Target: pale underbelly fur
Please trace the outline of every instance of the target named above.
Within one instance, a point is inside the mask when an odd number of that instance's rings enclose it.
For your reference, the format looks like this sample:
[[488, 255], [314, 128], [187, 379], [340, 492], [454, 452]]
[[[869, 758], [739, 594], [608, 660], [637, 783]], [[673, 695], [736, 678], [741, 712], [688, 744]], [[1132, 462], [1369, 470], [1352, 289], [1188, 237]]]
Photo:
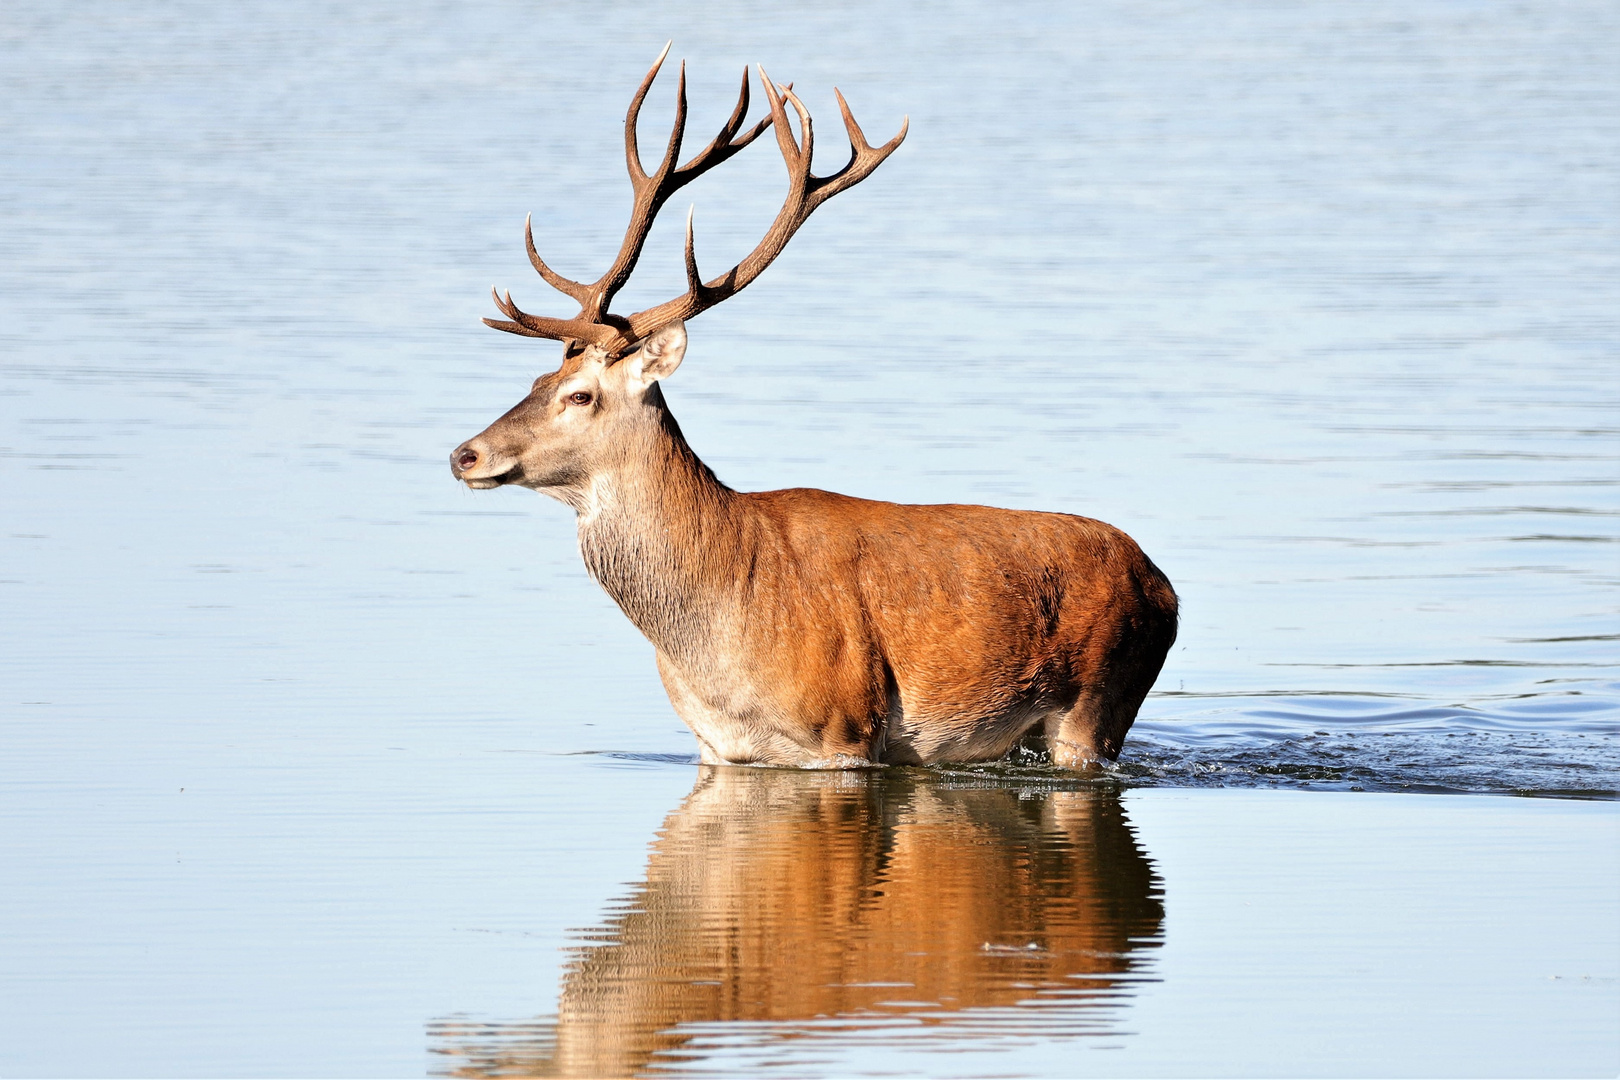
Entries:
[[676, 713], [697, 737], [702, 763], [811, 768], [845, 768], [889, 764], [919, 765], [996, 760], [1005, 755], [1029, 730], [1060, 711], [1030, 701], [995, 717], [943, 716], [924, 717], [908, 713], [897, 700], [892, 703], [882, 731], [863, 755], [835, 754], [831, 756], [792, 737], [768, 704], [746, 689], [730, 690], [717, 705], [715, 693], [699, 695], [689, 678], [660, 651], [657, 666]]

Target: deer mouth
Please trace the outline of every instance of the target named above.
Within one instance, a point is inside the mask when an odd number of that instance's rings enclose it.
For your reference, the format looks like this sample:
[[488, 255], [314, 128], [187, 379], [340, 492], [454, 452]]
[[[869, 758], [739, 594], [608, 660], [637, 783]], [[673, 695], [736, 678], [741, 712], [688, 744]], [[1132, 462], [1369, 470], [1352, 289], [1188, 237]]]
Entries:
[[493, 476], [475, 477], [461, 477], [462, 481], [470, 488], [478, 490], [484, 490], [491, 489], [518, 481], [521, 477], [521, 467], [515, 463], [504, 472]]

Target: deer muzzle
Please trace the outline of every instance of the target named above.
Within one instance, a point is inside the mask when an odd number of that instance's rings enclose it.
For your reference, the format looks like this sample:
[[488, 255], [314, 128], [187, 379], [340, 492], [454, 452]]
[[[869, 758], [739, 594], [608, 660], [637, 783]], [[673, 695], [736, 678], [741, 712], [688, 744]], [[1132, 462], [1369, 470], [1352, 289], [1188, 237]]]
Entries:
[[462, 444], [449, 456], [453, 477], [474, 489], [485, 489], [497, 487], [512, 480], [518, 467], [517, 463], [492, 452], [478, 437]]

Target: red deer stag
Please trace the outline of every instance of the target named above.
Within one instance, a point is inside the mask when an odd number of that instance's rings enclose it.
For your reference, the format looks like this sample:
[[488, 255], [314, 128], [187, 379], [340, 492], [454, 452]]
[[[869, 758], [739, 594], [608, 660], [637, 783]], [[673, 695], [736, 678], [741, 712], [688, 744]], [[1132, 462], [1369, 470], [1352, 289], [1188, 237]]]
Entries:
[[[625, 128], [626, 158], [635, 196], [631, 221], [615, 263], [592, 285], [561, 277], [540, 258], [526, 225], [527, 255], [542, 278], [581, 306], [571, 320], [530, 315], [496, 292], [505, 320], [483, 320], [499, 330], [564, 342], [563, 365], [535, 381], [527, 398], [450, 455], [453, 476], [475, 489], [517, 484], [553, 496], [576, 510], [580, 548], [588, 570], [656, 649], [657, 667], [675, 710], [696, 735], [704, 763], [829, 767], [974, 761], [1000, 758], [1027, 736], [1044, 737], [1054, 762], [1067, 767], [1115, 757], [1176, 636], [1177, 600], [1169, 581], [1128, 536], [1107, 524], [1076, 516], [965, 505], [899, 505], [807, 489], [739, 493], [722, 484], [686, 443], [659, 387], [681, 364], [687, 342], [684, 322], [746, 287], [769, 265], [818, 205], [864, 179], [901, 144], [907, 129], [874, 149], [838, 94], [853, 153], [845, 167], [826, 177], [812, 175], [812, 119], [790, 85], [778, 86], [760, 69], [771, 114], [738, 136], [749, 102], [748, 71], [733, 113], [711, 144], [679, 166], [687, 107], [683, 65], [672, 134], [658, 167], [648, 175], [637, 150], [636, 116], [668, 50], [667, 46], [631, 101]], [[675, 191], [735, 154], [771, 126], [789, 171], [789, 195], [762, 242], [734, 268], [706, 282], [698, 275], [688, 215], [685, 295], [624, 318], [607, 309], [632, 272], [657, 212]], [[797, 137], [786, 113], [790, 104], [800, 123]]]

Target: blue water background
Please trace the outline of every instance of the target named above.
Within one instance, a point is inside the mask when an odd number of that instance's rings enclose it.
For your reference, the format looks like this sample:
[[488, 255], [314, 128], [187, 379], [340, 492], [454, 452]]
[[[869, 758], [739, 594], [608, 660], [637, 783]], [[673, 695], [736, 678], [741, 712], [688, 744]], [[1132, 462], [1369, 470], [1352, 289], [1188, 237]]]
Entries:
[[[493, 283], [531, 311], [570, 314], [523, 257], [524, 214], [552, 266], [594, 278], [619, 241], [628, 205], [620, 126], [632, 88], [668, 38], [689, 62], [693, 146], [728, 114], [745, 63], [794, 83], [818, 118], [818, 168], [842, 165], [835, 84], [875, 140], [911, 121], [907, 144], [868, 181], [825, 206], [749, 291], [693, 321], [691, 352], [665, 391], [692, 445], [726, 482], [747, 490], [805, 485], [906, 502], [967, 501], [1088, 514], [1130, 531], [1181, 592], [1182, 635], [1109, 783], [1127, 790], [1211, 786], [1613, 797], [1620, 784], [1620, 347], [1620, 13], [1607, 3], [857, 5], [771, 10], [748, 4], [60, 4], [15, 0], [0, 11], [0, 839], [10, 1073], [389, 1072], [422, 1067], [433, 1018], [547, 1013], [569, 937], [641, 875], [649, 840], [693, 784], [692, 741], [663, 698], [648, 645], [582, 572], [567, 511], [526, 491], [467, 492], [452, 482], [444, 459], [557, 363], [556, 347], [483, 329]], [[750, 250], [780, 205], [782, 164], [764, 140], [672, 205], [620, 306], [635, 310], [681, 291], [680, 212], [695, 202], [699, 265], [715, 273]], [[643, 146], [662, 139], [674, 91], [661, 80], [643, 112]], [[1173, 866], [1176, 836], [1142, 827], [1148, 855]]]

